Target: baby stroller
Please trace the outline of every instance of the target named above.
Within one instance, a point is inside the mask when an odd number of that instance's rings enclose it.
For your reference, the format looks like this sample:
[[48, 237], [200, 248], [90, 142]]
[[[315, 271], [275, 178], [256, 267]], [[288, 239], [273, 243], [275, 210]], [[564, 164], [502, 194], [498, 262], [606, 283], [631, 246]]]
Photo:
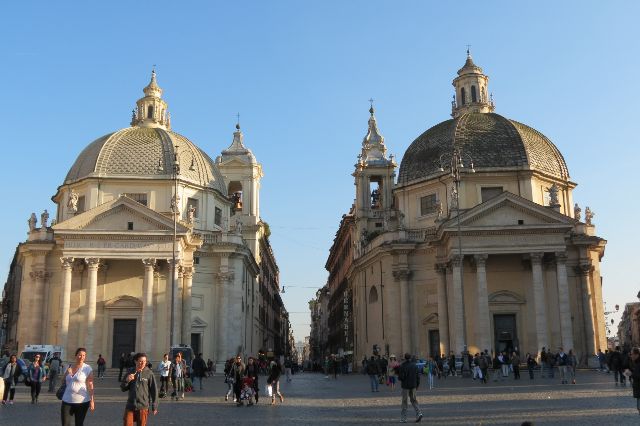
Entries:
[[244, 377], [242, 381], [242, 386], [240, 394], [240, 404], [244, 405], [244, 401], [248, 401], [248, 405], [253, 405], [254, 401], [255, 394], [254, 385], [254, 379], [251, 377]]

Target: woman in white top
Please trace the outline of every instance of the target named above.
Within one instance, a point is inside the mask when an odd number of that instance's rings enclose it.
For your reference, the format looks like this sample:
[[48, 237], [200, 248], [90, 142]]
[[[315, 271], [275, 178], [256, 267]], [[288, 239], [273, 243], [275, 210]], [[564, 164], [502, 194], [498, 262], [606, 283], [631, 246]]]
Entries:
[[75, 420], [75, 426], [82, 426], [86, 415], [89, 409], [94, 410], [94, 392], [92, 368], [88, 364], [84, 363], [86, 356], [86, 348], [77, 348], [75, 355], [75, 364], [69, 366], [65, 373], [64, 381], [65, 379], [66, 388], [62, 399], [61, 412], [61, 420], [63, 426], [70, 426], [72, 416]]
[[169, 389], [169, 376], [171, 365], [171, 363], [168, 358], [168, 354], [164, 354], [163, 361], [159, 363], [158, 367], [158, 371], [160, 375], [161, 385], [160, 393], [160, 397], [164, 397]]

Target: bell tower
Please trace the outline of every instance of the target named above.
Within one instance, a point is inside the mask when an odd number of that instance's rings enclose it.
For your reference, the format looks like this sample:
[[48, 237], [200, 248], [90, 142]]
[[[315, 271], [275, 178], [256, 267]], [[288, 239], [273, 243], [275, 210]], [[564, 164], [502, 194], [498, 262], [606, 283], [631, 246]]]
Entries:
[[455, 78], [452, 83], [455, 88], [455, 94], [452, 103], [452, 117], [456, 118], [463, 114], [472, 112], [489, 113], [494, 111], [495, 107], [491, 96], [488, 90], [488, 83], [489, 77], [483, 74], [483, 70], [473, 62], [469, 49], [467, 49], [467, 58], [463, 67], [457, 71], [458, 77]]
[[171, 130], [170, 115], [167, 103], [161, 98], [163, 91], [158, 85], [156, 79], [156, 74], [155, 69], [152, 71], [150, 83], [143, 89], [145, 96], [136, 102], [136, 107], [132, 112], [132, 117], [131, 126], [150, 127], [155, 127], [162, 128], [167, 130]]
[[394, 160], [393, 155], [387, 157], [387, 149], [384, 143], [384, 138], [378, 130], [375, 115], [375, 111], [372, 105], [369, 111], [368, 130], [363, 140], [361, 152], [355, 165], [355, 170], [352, 175], [355, 179], [356, 192], [355, 209], [357, 238], [361, 241], [369, 241], [379, 234], [389, 229], [392, 220], [395, 224], [397, 220], [394, 208], [393, 189], [396, 168], [397, 164]]

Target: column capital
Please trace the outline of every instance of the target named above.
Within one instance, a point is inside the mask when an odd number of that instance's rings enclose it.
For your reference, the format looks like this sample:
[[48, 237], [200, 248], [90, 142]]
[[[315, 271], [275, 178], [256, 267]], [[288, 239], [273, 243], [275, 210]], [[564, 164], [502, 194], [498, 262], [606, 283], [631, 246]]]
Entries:
[[62, 266], [63, 269], [72, 269], [73, 267], [74, 258], [72, 257], [60, 257], [60, 259]]
[[564, 252], [555, 252], [555, 256], [557, 264], [558, 263], [566, 263], [567, 259], [567, 255], [566, 252], [562, 251]]
[[411, 277], [412, 273], [412, 271], [408, 269], [398, 269], [392, 271], [393, 276], [396, 281], [403, 281], [407, 280]]
[[100, 258], [84, 258], [85, 262], [87, 265], [89, 269], [98, 269], [98, 268], [100, 264]]
[[144, 258], [143, 257], [142, 262], [145, 267], [149, 267], [153, 268], [154, 267], [156, 263], [156, 259], [154, 258]]
[[194, 271], [194, 268], [192, 267], [185, 267], [183, 268], [182, 269], [182, 273], [184, 278], [191, 279], [193, 275]]
[[442, 274], [446, 273], [447, 269], [447, 263], [445, 262], [437, 262], [439, 263], [435, 263], [435, 267], [434, 267], [437, 272]]
[[35, 270], [29, 273], [31, 279], [38, 280], [45, 280], [50, 278], [52, 274], [51, 273], [44, 270]]
[[461, 266], [463, 262], [464, 259], [464, 255], [453, 255], [451, 258], [451, 262], [452, 266], [457, 267]]
[[581, 262], [580, 264], [576, 265], [574, 269], [577, 275], [584, 276], [588, 275], [594, 268], [591, 262]]
[[532, 264], [541, 264], [544, 256], [544, 252], [533, 252], [529, 254], [531, 255], [530, 256]]
[[488, 254], [475, 254], [474, 257], [476, 265], [477, 266], [485, 267], [486, 266], [486, 262], [488, 258]]
[[234, 279], [235, 275], [233, 271], [229, 271], [225, 272], [220, 272], [213, 275], [219, 280], [221, 284], [226, 284], [231, 283]]

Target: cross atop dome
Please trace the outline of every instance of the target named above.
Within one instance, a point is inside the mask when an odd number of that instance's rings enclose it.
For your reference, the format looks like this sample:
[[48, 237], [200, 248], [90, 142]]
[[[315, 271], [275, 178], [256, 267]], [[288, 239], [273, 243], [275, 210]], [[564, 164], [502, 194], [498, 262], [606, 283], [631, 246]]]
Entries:
[[466, 61], [463, 67], [457, 71], [458, 76], [453, 81], [453, 85], [456, 93], [452, 102], [452, 117], [456, 118], [465, 113], [473, 112], [488, 113], [492, 112], [496, 109], [490, 96], [487, 96], [488, 90], [488, 83], [489, 77], [484, 74], [482, 68], [475, 64], [471, 55], [468, 44]]
[[136, 102], [137, 106], [133, 111], [132, 117], [131, 126], [148, 127], [153, 127], [162, 128], [167, 130], [171, 130], [171, 119], [167, 103], [161, 98], [163, 91], [157, 83], [155, 64], [152, 70], [150, 82], [143, 90], [145, 96]]

